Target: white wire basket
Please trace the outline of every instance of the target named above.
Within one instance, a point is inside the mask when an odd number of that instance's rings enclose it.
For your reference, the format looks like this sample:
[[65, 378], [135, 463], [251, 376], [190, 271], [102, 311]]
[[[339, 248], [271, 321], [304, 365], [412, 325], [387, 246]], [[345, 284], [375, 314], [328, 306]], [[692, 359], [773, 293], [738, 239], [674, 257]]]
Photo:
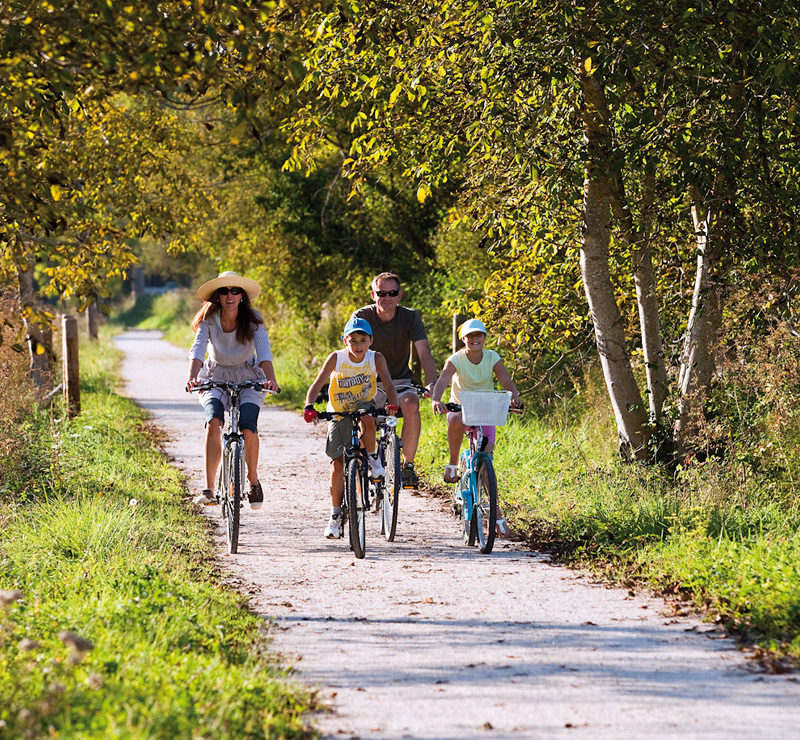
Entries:
[[462, 420], [464, 424], [471, 426], [503, 426], [506, 422], [512, 393], [508, 391], [460, 391], [459, 396], [459, 401], [462, 407]]

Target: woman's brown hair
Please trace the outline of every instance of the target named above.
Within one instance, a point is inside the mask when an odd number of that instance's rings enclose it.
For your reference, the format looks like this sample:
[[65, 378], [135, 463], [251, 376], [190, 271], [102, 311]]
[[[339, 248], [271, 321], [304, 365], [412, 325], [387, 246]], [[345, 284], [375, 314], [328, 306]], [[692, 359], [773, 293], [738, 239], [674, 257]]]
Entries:
[[[236, 334], [237, 341], [242, 344], [252, 341], [257, 326], [265, 322], [252, 307], [247, 293], [243, 291], [238, 310]], [[191, 325], [192, 331], [196, 332], [202, 322], [210, 319], [220, 312], [220, 304], [218, 291], [214, 291], [209, 301], [205, 301], [194, 317]]]

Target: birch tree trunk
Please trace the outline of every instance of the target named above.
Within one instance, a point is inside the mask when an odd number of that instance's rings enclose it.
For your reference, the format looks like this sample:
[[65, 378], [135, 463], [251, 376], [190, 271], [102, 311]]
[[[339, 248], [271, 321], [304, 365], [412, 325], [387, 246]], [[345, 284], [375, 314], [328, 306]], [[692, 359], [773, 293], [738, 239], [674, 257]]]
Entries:
[[587, 142], [587, 156], [584, 186], [583, 223], [581, 254], [581, 273], [593, 323], [597, 345], [605, 380], [617, 424], [621, 455], [627, 459], [647, 457], [647, 414], [632, 370], [624, 332], [624, 323], [617, 304], [609, 269], [609, 253], [611, 204], [611, 191], [608, 166], [611, 143], [608, 109], [602, 88], [592, 74], [582, 71], [584, 129]]
[[621, 239], [631, 248], [634, 281], [636, 293], [647, 385], [650, 422], [655, 426], [660, 422], [663, 405], [666, 398], [668, 382], [661, 334], [660, 311], [649, 240], [651, 211], [654, 195], [654, 174], [649, 171], [644, 180], [641, 213], [641, 226], [638, 230], [634, 225], [621, 176], [616, 177], [611, 187], [613, 212], [619, 224]]
[[704, 207], [698, 187], [690, 185], [691, 210], [696, 237], [697, 257], [695, 281], [690, 312], [681, 356], [678, 383], [679, 403], [679, 413], [675, 429], [675, 437], [678, 447], [682, 448], [686, 435], [690, 430], [690, 418], [695, 398], [709, 387], [715, 371], [715, 359], [711, 350], [716, 340], [721, 310], [718, 294], [713, 285], [714, 256], [711, 231], [712, 211]]

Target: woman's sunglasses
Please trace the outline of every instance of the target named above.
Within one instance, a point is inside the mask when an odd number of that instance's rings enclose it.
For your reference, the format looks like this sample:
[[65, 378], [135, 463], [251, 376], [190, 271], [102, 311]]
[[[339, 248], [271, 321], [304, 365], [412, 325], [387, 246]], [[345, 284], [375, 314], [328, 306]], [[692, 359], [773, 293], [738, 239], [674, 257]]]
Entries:
[[373, 292], [379, 297], [397, 297], [399, 294], [399, 290], [395, 289], [396, 290], [390, 290], [386, 291], [382, 290], [377, 290]]
[[226, 288], [228, 287], [218, 288], [218, 294], [225, 297], [229, 293], [233, 295], [239, 295], [244, 292], [242, 288], [238, 287], [234, 287]]

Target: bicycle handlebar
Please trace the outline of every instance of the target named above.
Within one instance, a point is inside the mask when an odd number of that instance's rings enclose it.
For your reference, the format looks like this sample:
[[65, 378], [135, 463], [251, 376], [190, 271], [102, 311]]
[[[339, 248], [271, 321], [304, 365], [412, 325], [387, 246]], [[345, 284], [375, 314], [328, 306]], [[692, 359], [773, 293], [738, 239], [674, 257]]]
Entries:
[[262, 381], [250, 380], [238, 383], [222, 381], [216, 381], [210, 380], [192, 388], [187, 388], [187, 392], [202, 392], [217, 388], [231, 392], [243, 390], [249, 388], [259, 391], [263, 391], [271, 395], [275, 395], [280, 392], [280, 388], [274, 391], [267, 388]]
[[333, 421], [336, 417], [345, 418], [353, 418], [357, 420], [364, 416], [369, 415], [374, 417], [383, 416], [390, 416], [384, 407], [376, 408], [375, 406], [367, 409], [357, 410], [350, 412], [324, 411], [317, 411], [317, 417], [322, 420]]

